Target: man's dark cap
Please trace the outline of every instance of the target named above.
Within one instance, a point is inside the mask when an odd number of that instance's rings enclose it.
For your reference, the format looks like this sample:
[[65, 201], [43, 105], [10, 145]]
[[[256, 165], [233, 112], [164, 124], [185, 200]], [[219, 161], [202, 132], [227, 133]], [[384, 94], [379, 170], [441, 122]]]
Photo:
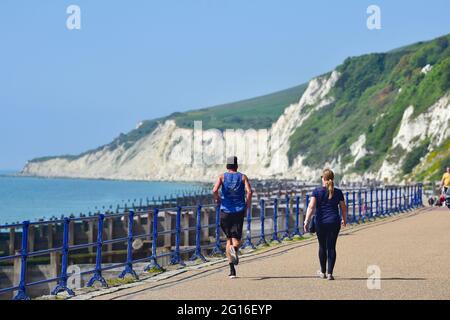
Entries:
[[236, 156], [230, 156], [232, 157], [228, 157], [227, 160], [227, 165], [232, 165], [237, 166], [238, 164], [238, 160]]

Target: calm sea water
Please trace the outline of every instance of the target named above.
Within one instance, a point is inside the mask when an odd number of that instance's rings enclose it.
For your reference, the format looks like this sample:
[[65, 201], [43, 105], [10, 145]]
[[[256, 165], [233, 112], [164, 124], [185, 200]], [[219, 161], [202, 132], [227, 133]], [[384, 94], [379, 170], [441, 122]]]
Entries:
[[98, 180], [64, 179], [47, 179], [11, 176], [12, 172], [0, 172], [0, 224], [10, 223], [27, 220], [34, 221], [41, 218], [59, 217], [66, 215], [75, 214], [102, 211], [104, 206], [107, 210], [111, 206], [115, 209], [118, 204], [122, 205], [129, 201], [139, 203], [139, 199], [164, 197], [179, 192], [200, 190], [203, 185], [192, 183], [153, 182], [118, 181]]

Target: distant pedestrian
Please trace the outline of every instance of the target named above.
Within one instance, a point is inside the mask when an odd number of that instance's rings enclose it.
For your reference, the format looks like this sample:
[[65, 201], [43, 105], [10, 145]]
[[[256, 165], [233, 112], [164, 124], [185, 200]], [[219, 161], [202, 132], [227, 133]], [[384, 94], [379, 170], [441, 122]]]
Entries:
[[[345, 227], [347, 219], [347, 208], [342, 191], [334, 186], [334, 173], [329, 169], [324, 169], [322, 177], [322, 186], [314, 189], [308, 208], [304, 224], [304, 231], [308, 232], [312, 217], [315, 211], [315, 217], [316, 231], [319, 244], [320, 276], [322, 279], [334, 280], [333, 274], [336, 258], [336, 244], [341, 225]], [[339, 213], [339, 207], [341, 208], [342, 218]]]
[[446, 168], [446, 172], [443, 175], [441, 181], [441, 187], [443, 191], [442, 193], [445, 194], [447, 193], [448, 188], [450, 188], [450, 166]]
[[[249, 180], [246, 175], [238, 172], [238, 158], [234, 156], [228, 158], [226, 167], [227, 171], [219, 176], [214, 186], [213, 191], [214, 200], [220, 205], [220, 225], [227, 238], [226, 249], [226, 254], [229, 261], [230, 271], [229, 278], [236, 278], [236, 272], [235, 265], [239, 263], [238, 252], [241, 242], [244, 219], [247, 209], [251, 205], [252, 193], [252, 189]], [[218, 194], [221, 187], [221, 195]]]
[[446, 198], [444, 193], [440, 195], [439, 198], [439, 206], [443, 206], [445, 204], [445, 200]]
[[430, 196], [428, 200], [428, 202], [429, 206], [433, 206], [435, 202], [435, 200], [434, 196]]

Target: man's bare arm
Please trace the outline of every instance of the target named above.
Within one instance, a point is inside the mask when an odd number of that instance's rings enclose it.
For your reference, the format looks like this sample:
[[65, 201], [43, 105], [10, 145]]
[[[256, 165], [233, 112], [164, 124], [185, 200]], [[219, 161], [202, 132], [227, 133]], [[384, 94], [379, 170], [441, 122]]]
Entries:
[[246, 209], [247, 209], [251, 206], [253, 191], [251, 187], [251, 185], [247, 176], [245, 175], [243, 176], [244, 180], [245, 187], [246, 193]]
[[216, 204], [220, 203], [220, 201], [219, 190], [222, 184], [222, 175], [220, 175], [217, 180], [214, 186], [212, 191], [214, 200]]

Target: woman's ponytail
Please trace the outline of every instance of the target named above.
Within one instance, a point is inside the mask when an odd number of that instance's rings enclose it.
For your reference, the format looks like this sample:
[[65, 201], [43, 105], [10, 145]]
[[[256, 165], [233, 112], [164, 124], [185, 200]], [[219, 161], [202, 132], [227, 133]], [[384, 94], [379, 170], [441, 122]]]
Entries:
[[325, 181], [327, 190], [328, 190], [328, 198], [331, 200], [334, 194], [334, 172], [329, 169], [325, 169], [323, 172], [323, 177]]
[[332, 199], [332, 198], [334, 194], [334, 184], [333, 180], [329, 180], [326, 182], [326, 186], [328, 191], [328, 198], [331, 199]]

